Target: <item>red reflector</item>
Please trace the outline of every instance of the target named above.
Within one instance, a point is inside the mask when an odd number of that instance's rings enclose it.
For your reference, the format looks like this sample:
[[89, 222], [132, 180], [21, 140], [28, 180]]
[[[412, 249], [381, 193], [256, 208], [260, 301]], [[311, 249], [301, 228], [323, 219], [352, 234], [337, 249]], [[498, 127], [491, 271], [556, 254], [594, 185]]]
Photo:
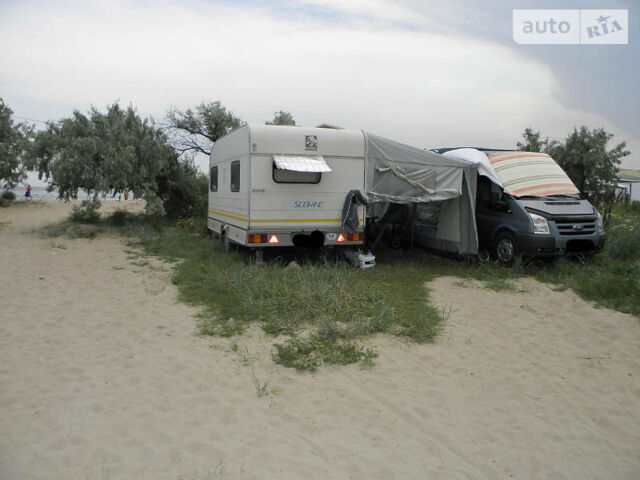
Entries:
[[361, 241], [361, 233], [357, 232], [355, 233], [347, 234], [347, 240], [350, 241]]
[[279, 243], [279, 239], [278, 238], [274, 233], [269, 240], [269, 243], [272, 244], [277, 244]]
[[344, 236], [341, 232], [337, 238], [337, 242], [343, 242], [345, 241], [345, 237]]
[[267, 235], [265, 234], [249, 234], [248, 237], [248, 243], [267, 243]]

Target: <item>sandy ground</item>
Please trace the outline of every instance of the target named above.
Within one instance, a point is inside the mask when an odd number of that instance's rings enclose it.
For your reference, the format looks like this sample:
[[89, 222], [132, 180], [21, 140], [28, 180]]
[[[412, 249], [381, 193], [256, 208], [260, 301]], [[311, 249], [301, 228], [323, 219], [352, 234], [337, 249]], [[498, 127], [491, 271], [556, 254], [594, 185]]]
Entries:
[[[315, 373], [299, 373], [276, 365], [270, 360], [271, 342], [257, 328], [239, 340], [239, 349], [233, 352], [230, 340], [196, 336], [195, 309], [176, 302], [176, 288], [169, 282], [170, 266], [155, 260], [144, 266], [134, 266], [121, 239], [104, 235], [92, 240], [42, 239], [32, 229], [67, 215], [69, 206], [54, 202], [0, 208], [0, 479], [380, 478], [467, 479], [523, 478], [582, 479], [640, 479], [640, 322], [634, 317], [590, 306], [571, 292], [557, 292], [530, 279], [522, 280], [517, 293], [498, 293], [455, 278], [441, 278], [429, 285], [433, 299], [449, 316], [436, 344], [418, 345], [383, 335], [370, 339], [381, 354], [374, 369], [355, 366], [323, 368]], [[258, 396], [256, 386], [266, 385], [267, 395]]]

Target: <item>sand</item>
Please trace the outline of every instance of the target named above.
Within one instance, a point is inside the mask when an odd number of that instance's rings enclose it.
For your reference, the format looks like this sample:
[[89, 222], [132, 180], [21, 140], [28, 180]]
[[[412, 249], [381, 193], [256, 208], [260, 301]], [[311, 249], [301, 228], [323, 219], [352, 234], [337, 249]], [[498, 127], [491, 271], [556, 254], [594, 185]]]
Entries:
[[181, 304], [169, 279], [171, 266], [155, 260], [146, 265], [133, 265], [122, 239], [107, 235], [92, 239], [42, 239], [31, 230], [65, 216], [70, 206], [54, 202], [0, 208], [0, 479], [29, 479], [392, 478], [453, 479], [538, 478], [569, 479], [640, 479], [640, 321], [635, 317], [591, 306], [569, 291], [559, 292], [528, 278], [520, 281], [517, 292], [493, 292], [474, 282], [442, 277], [427, 286], [447, 319], [436, 343], [421, 345], [381, 334], [368, 340], [381, 353], [375, 367], [325, 367], [314, 373], [300, 373], [274, 364], [270, 357], [272, 340], [256, 328], [237, 340], [239, 349], [232, 351], [232, 340], [198, 336], [195, 327], [197, 309]]

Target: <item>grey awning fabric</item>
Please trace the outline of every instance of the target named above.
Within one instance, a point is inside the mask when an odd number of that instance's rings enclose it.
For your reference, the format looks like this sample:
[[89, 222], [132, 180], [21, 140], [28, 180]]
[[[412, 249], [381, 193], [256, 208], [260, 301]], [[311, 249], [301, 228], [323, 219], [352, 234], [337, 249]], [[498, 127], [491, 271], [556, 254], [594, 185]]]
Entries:
[[466, 167], [476, 171], [478, 167], [471, 162], [454, 158], [447, 158], [435, 153], [419, 149], [375, 135], [365, 132], [366, 170], [366, 189], [372, 201], [383, 201], [387, 198], [394, 203], [413, 203], [439, 201], [457, 198], [462, 194], [462, 179]]
[[[369, 218], [382, 218], [390, 203], [400, 204], [417, 205], [419, 214], [418, 223], [429, 230], [429, 236], [424, 236], [423, 245], [464, 254], [477, 253], [478, 247], [475, 213], [476, 180], [479, 166], [475, 161], [449, 157], [413, 147], [365, 132], [365, 190], [369, 203], [367, 210]], [[428, 208], [421, 208], [421, 204], [433, 204]]]
[[273, 156], [277, 169], [301, 172], [313, 172], [317, 173], [326, 172], [331, 172], [331, 169], [322, 156], [287, 155], [275, 154]]

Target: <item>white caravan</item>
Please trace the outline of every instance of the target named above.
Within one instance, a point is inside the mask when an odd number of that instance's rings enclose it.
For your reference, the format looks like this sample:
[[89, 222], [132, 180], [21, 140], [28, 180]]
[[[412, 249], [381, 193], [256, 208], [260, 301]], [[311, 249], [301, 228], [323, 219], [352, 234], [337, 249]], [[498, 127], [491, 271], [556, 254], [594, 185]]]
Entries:
[[342, 226], [342, 209], [349, 190], [365, 190], [365, 144], [363, 131], [259, 125], [245, 125], [215, 142], [210, 158], [210, 184], [207, 227], [222, 237], [226, 250], [232, 244], [256, 248], [283, 246], [311, 246], [362, 245], [364, 238], [365, 206], [357, 206], [360, 226], [355, 232], [345, 233]]

